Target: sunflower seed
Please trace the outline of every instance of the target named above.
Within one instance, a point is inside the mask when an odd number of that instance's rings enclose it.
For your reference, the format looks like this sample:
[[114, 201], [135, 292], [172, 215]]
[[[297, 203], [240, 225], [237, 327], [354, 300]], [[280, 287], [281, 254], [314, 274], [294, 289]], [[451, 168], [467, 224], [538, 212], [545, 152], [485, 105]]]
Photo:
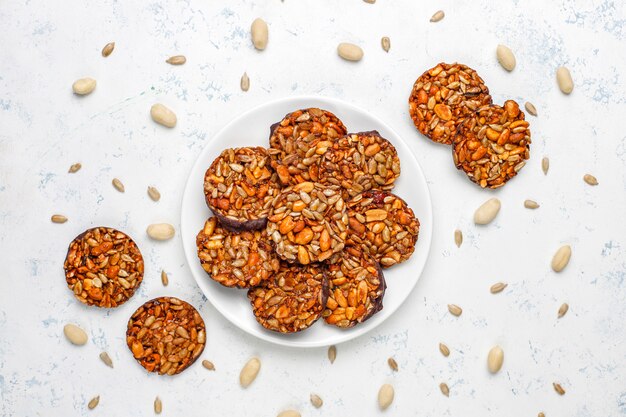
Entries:
[[394, 389], [392, 385], [388, 384], [383, 384], [379, 390], [378, 399], [379, 407], [383, 410], [387, 409], [393, 401], [394, 397]]
[[595, 186], [599, 184], [597, 179], [593, 175], [587, 174], [585, 174], [583, 178], [584, 181], [588, 184], [592, 186]]
[[107, 352], [101, 352], [99, 356], [103, 363], [111, 368], [114, 368], [112, 360], [108, 354]]
[[122, 193], [124, 193], [125, 192], [125, 188], [123, 184], [118, 178], [114, 178], [112, 181], [112, 184], [116, 190]]
[[538, 203], [532, 200], [527, 199], [527, 200], [524, 201], [524, 207], [530, 209], [536, 209], [540, 207]]
[[151, 117], [153, 121], [166, 127], [171, 128], [175, 127], [177, 123], [177, 118], [174, 112], [162, 104], [157, 103], [152, 106], [150, 111]]
[[442, 393], [444, 395], [447, 397], [449, 397], [449, 388], [447, 384], [442, 382], [439, 386]]
[[554, 382], [553, 385], [555, 391], [560, 395], [564, 395], [565, 393], [565, 391], [562, 386], [558, 383]]
[[534, 116], [537, 116], [538, 114], [535, 106], [530, 102], [526, 102], [525, 104], [525, 108], [528, 113]]
[[312, 405], [316, 408], [320, 408], [323, 404], [323, 400], [322, 399], [319, 395], [313, 393], [311, 394], [310, 395], [310, 401]]
[[88, 408], [91, 410], [97, 407], [98, 406], [100, 397], [98, 396], [94, 397], [88, 402]]
[[448, 304], [448, 309], [451, 314], [458, 317], [459, 316], [462, 314], [462, 308], [454, 304]]
[[154, 410], [155, 414], [161, 414], [162, 410], [162, 403], [161, 399], [157, 396], [154, 401]]
[[66, 216], [58, 214], [55, 214], [51, 216], [51, 221], [54, 223], [60, 223], [60, 224], [64, 223], [68, 220]]
[[398, 365], [395, 359], [391, 357], [389, 358], [388, 358], [387, 362], [389, 366], [392, 370], [397, 372], [398, 370]]
[[489, 352], [487, 360], [488, 366], [489, 371], [494, 374], [501, 370], [504, 358], [504, 352], [500, 346], [494, 346]]
[[261, 367], [261, 363], [259, 359], [255, 357], [253, 357], [245, 364], [240, 373], [240, 383], [243, 388], [247, 388], [256, 378], [258, 374]]
[[169, 283], [169, 279], [167, 274], [163, 269], [161, 273], [161, 278], [162, 284], [163, 286], [167, 286]]
[[75, 173], [81, 169], [82, 168], [82, 164], [80, 163], [76, 163], [71, 165], [68, 171], [68, 173]]
[[459, 248], [462, 244], [463, 240], [463, 235], [461, 230], [457, 229], [456, 229], [454, 233], [454, 239], [455, 243]]
[[446, 344], [442, 344], [444, 343], [439, 343], [439, 349], [443, 356], [447, 357], [450, 355], [450, 351]]
[[63, 330], [66, 337], [72, 344], [77, 345], [84, 345], [87, 343], [88, 337], [85, 331], [76, 325], [70, 323], [65, 325]]
[[101, 53], [103, 57], [108, 57], [113, 51], [115, 47], [115, 42], [109, 42], [111, 43], [107, 43], [102, 49]]
[[328, 358], [331, 364], [333, 364], [336, 358], [337, 354], [337, 350], [335, 345], [333, 345], [328, 348], [328, 353], [327, 351]]
[[261, 18], [257, 18], [252, 22], [251, 29], [251, 36], [254, 47], [258, 50], [263, 50], [267, 47], [268, 41], [268, 26], [266, 22]]
[[337, 48], [337, 52], [340, 57], [348, 61], [360, 61], [363, 57], [364, 54], [362, 49], [358, 46], [354, 44], [350, 43], [340, 43]]
[[553, 257], [551, 265], [553, 270], [556, 272], [560, 272], [566, 267], [570, 260], [572, 251], [570, 245], [565, 245], [560, 247], [557, 251]]
[[249, 90], [250, 86], [250, 80], [246, 72], [245, 71], [241, 78], [240, 83], [240, 87], [242, 91], [246, 92]]
[[207, 360], [203, 360], [202, 363], [203, 367], [204, 367], [207, 369], [212, 371], [215, 370], [215, 366], [214, 365], [211, 361]]
[[501, 282], [497, 282], [499, 283], [494, 284], [490, 287], [490, 291], [492, 294], [496, 294], [502, 292], [508, 285], [508, 284]]
[[147, 231], [148, 236], [155, 240], [166, 240], [170, 239], [175, 236], [175, 231], [174, 227], [170, 224], [164, 223], [159, 223], [157, 224], [152, 224], [148, 226]]
[[475, 224], [480, 225], [486, 225], [493, 221], [497, 215], [501, 207], [500, 199], [495, 198], [491, 198], [481, 205], [475, 212], [474, 216], [474, 220]]
[[186, 57], [182, 55], [175, 55], [177, 56], [172, 56], [166, 60], [166, 63], [168, 63], [172, 65], [182, 65], [186, 63]]
[[150, 198], [154, 201], [159, 201], [161, 197], [160, 193], [157, 188], [150, 186], [147, 188], [147, 192]]
[[73, 92], [77, 95], [87, 95], [91, 93], [96, 87], [97, 83], [95, 79], [90, 78], [86, 77], [88, 78], [83, 78], [75, 81], [72, 86]]
[[549, 162], [549, 158], [547, 157], [543, 157], [542, 162], [542, 170], [544, 173], [544, 175], [547, 175], [549, 168], [550, 163]]
[[496, 53], [498, 61], [502, 67], [506, 70], [510, 72], [515, 68], [516, 64], [516, 60], [514, 55], [510, 48], [504, 45], [499, 44], [497, 47]]
[[568, 311], [569, 307], [567, 303], [563, 303], [560, 307], [558, 311], [558, 318], [562, 318]]
[[381, 45], [383, 49], [385, 52], [389, 52], [390, 48], [390, 38], [385, 36], [381, 38]]
[[557, 69], [556, 76], [558, 85], [561, 91], [565, 94], [570, 94], [573, 90], [574, 86], [572, 78], [569, 70], [565, 67], [562, 66]]
[[445, 13], [441, 10], [440, 10], [433, 14], [434, 15], [430, 18], [430, 22], [438, 22], [442, 20], [445, 16]]

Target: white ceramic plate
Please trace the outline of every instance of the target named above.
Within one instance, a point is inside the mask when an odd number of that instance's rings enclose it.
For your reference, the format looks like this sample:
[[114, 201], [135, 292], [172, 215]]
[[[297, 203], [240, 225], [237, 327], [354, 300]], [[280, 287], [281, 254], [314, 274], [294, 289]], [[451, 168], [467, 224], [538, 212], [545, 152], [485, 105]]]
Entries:
[[[410, 294], [419, 279], [428, 257], [432, 233], [432, 211], [430, 195], [424, 175], [414, 155], [400, 137], [386, 123], [362, 109], [348, 103], [335, 99], [316, 97], [293, 97], [270, 102], [248, 111], [234, 119], [218, 132], [201, 152], [190, 174], [182, 200], [181, 230], [185, 253], [192, 272], [200, 288], [211, 303], [224, 317], [246, 332], [267, 341], [292, 347], [311, 347], [332, 345], [355, 338], [373, 329], [394, 313]], [[298, 333], [285, 335], [269, 331], [256, 322], [245, 290], [226, 288], [211, 280], [202, 268], [197, 257], [195, 242], [196, 235], [211, 214], [205, 202], [203, 191], [203, 180], [205, 172], [215, 158], [226, 148], [253, 146], [268, 147], [269, 127], [283, 118], [285, 114], [295, 110], [310, 107], [319, 107], [330, 111], [340, 118], [351, 132], [377, 130], [396, 147], [401, 163], [401, 174], [393, 191], [407, 202], [421, 222], [419, 237], [414, 254], [409, 260], [384, 271], [387, 284], [383, 310], [373, 316], [365, 322], [346, 330], [327, 325], [321, 319], [308, 329]]]

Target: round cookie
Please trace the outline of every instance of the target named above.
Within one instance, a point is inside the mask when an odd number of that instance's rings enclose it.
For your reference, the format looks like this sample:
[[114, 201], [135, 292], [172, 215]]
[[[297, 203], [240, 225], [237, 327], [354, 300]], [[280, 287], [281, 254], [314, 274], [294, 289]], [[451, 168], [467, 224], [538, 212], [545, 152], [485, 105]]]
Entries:
[[346, 244], [353, 245], [368, 253], [381, 264], [383, 268], [389, 267], [407, 260], [414, 251], [419, 232], [419, 222], [413, 212], [401, 198], [389, 192], [377, 190], [373, 190], [362, 193], [351, 200], [348, 204], [349, 232]]
[[234, 232], [238, 232], [246, 230], [258, 230], [265, 227], [271, 201], [276, 195], [280, 188], [277, 177], [271, 167], [269, 155], [266, 149], [259, 147], [246, 147], [225, 150], [213, 162], [205, 174], [204, 185], [204, 192], [207, 205], [225, 228]]
[[336, 186], [325, 186], [318, 183], [304, 182], [293, 186], [285, 188], [272, 203], [271, 210], [267, 225], [266, 232], [273, 242], [275, 250], [279, 257], [290, 262], [295, 262], [305, 265], [310, 263], [323, 261], [342, 250], [347, 232], [348, 219], [344, 201], [341, 197], [341, 189]]
[[386, 287], [383, 271], [377, 261], [367, 253], [353, 246], [348, 246], [340, 255], [336, 262], [328, 266], [329, 290], [329, 295], [323, 315], [326, 323], [343, 328], [348, 328], [365, 321], [383, 308], [383, 299]]
[[347, 129], [337, 117], [329, 111], [317, 108], [310, 108], [295, 111], [286, 115], [283, 120], [271, 126], [269, 139], [270, 147], [269, 152], [272, 157], [272, 165], [275, 169], [282, 184], [286, 186], [308, 181], [317, 181], [317, 164], [315, 163], [333, 141], [347, 133]]
[[374, 188], [385, 190], [390, 190], [394, 187], [394, 183], [400, 174], [400, 161], [394, 146], [376, 131], [349, 134], [333, 142], [322, 156], [319, 169], [320, 183], [325, 184], [338, 185], [343, 188], [342, 197], [347, 200], [363, 192]]
[[271, 245], [263, 231], [245, 231], [237, 234], [220, 227], [215, 216], [206, 221], [203, 228], [198, 234], [196, 239], [197, 251], [202, 266], [212, 279], [227, 287], [249, 288], [258, 285], [263, 281], [268, 279], [279, 269], [279, 261]]
[[137, 362], [148, 371], [171, 375], [178, 374], [195, 362], [204, 349], [206, 341], [206, 334], [204, 321], [195, 308], [186, 302], [174, 297], [160, 297], [147, 302], [137, 309], [130, 318], [127, 326], [126, 339], [127, 344]]
[[126, 234], [113, 228], [97, 227], [87, 230], [79, 235], [70, 243], [64, 264], [65, 276], [67, 284], [78, 300], [85, 304], [107, 308], [117, 307], [127, 301], [131, 297], [142, 282], [144, 270], [143, 258], [135, 242]]
[[409, 113], [418, 130], [435, 142], [446, 144], [451, 144], [455, 136], [458, 124], [466, 117], [484, 105], [491, 104], [492, 100], [487, 87], [476, 71], [465, 65], [457, 63], [450, 64], [444, 63], [439, 64], [423, 73], [415, 82], [409, 98]]
[[304, 266], [282, 263], [279, 272], [271, 279], [263, 282], [260, 286], [248, 290], [248, 297], [251, 303], [256, 320], [267, 329], [282, 333], [292, 333], [301, 331], [309, 327], [320, 318], [324, 309], [328, 295], [328, 283], [325, 274], [325, 267], [320, 264], [312, 264]]
[[466, 119], [459, 127], [453, 148], [453, 159], [457, 168], [464, 171], [469, 179], [483, 188], [488, 187], [494, 189], [502, 186], [510, 179], [515, 176], [524, 165], [530, 154], [531, 133], [523, 111], [521, 111], [518, 104], [512, 100], [507, 100], [503, 107], [496, 105], [485, 106]]

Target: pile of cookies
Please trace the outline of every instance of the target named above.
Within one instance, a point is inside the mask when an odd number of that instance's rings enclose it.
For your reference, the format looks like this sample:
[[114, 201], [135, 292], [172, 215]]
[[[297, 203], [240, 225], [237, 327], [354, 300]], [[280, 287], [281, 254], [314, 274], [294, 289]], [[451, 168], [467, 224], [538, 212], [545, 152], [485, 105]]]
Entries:
[[408, 259], [414, 251], [420, 224], [413, 212], [402, 199], [390, 192], [400, 174], [400, 161], [394, 146], [376, 131], [349, 134], [343, 122], [330, 112], [316, 107], [292, 112], [270, 127], [269, 148], [253, 147], [226, 149], [211, 163], [204, 176], [204, 193], [206, 202], [214, 216], [207, 219], [196, 239], [198, 257], [203, 268], [213, 280], [227, 287], [246, 289], [256, 320], [267, 329], [283, 333], [292, 333], [306, 329], [320, 318], [337, 327], [348, 328], [363, 322], [381, 309], [386, 286], [383, 270]]
[[464, 171], [469, 179], [483, 188], [488, 187], [494, 189], [502, 186], [519, 172], [530, 155], [531, 134], [524, 113], [514, 100], [506, 100], [502, 107], [493, 103], [489, 91], [482, 78], [472, 69], [465, 65], [457, 63], [451, 64], [441, 63], [423, 73], [416, 81], [409, 97], [409, 113], [415, 125], [420, 132], [435, 142], [452, 146], [453, 159], [457, 169]]
[[[70, 243], [64, 265], [66, 281], [68, 286], [78, 300], [86, 305], [107, 308], [118, 307], [130, 299], [143, 281], [144, 273], [144, 265], [143, 258], [135, 242], [126, 234], [113, 228], [103, 227], [95, 227], [80, 234]], [[129, 320], [127, 327], [126, 342], [135, 359], [148, 371], [171, 375], [178, 374], [195, 362], [202, 352], [206, 343], [205, 324], [197, 310], [187, 302], [173, 297], [161, 297], [149, 301], [138, 308]]]

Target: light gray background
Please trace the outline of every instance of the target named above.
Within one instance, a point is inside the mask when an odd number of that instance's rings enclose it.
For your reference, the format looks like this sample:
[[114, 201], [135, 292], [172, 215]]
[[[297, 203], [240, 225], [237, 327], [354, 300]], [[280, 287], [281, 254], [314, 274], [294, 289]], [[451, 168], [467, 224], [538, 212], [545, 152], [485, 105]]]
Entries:
[[[456, 1], [379, 0], [374, 6], [359, 0], [104, 2], [19, 0], [0, 4], [0, 252], [3, 266], [0, 282], [0, 414], [8, 416], [151, 415], [154, 396], [162, 396], [165, 415], [227, 415], [272, 416], [286, 408], [296, 408], [305, 416], [377, 415], [376, 395], [381, 383], [392, 383], [396, 389], [396, 400], [386, 414], [430, 416], [532, 416], [543, 410], [547, 416], [626, 416], [626, 263], [625, 256], [626, 134], [623, 127], [626, 110], [626, 10], [623, 2], [606, 0]], [[149, 242], [144, 230], [150, 222], [165, 221], [178, 225], [183, 186], [198, 152], [230, 118], [268, 100], [298, 94], [316, 94], [340, 98], [368, 109], [392, 125], [410, 145], [428, 178], [435, 209], [434, 239], [429, 263], [413, 294], [391, 319], [369, 334], [338, 347], [337, 362], [330, 366], [325, 349], [297, 350], [265, 344], [235, 329], [205, 302], [185, 264], [180, 237], [164, 243]], [[437, 62], [459, 60], [479, 70], [499, 104], [508, 98], [533, 101], [541, 115], [530, 118], [533, 135], [531, 158], [519, 177], [497, 192], [479, 190], [453, 168], [449, 148], [431, 144], [415, 131], [408, 116], [406, 100], [415, 77]], [[146, 278], [133, 300], [115, 311], [87, 309], [74, 300], [65, 285], [61, 268], [68, 242], [85, 228], [105, 224], [123, 229], [136, 239], [146, 260]], [[127, 318], [141, 302], [165, 293], [179, 296], [199, 307], [208, 327], [208, 343], [203, 357], [213, 361], [218, 369], [211, 373], [197, 364], [175, 379], [146, 374], [133, 360], [123, 341]], [[493, 224], [478, 228], [471, 223], [474, 209], [493, 194], [502, 199], [502, 211]], [[266, 52], [254, 51], [249, 38], [250, 22], [260, 15], [270, 24], [270, 41]], [[239, 368], [252, 354], [262, 357], [263, 367], [255, 383], [245, 392], [238, 385]], [[159, 100], [178, 114], [179, 126], [169, 131], [149, 120], [149, 107]], [[65, 322], [77, 322], [89, 332], [90, 343], [80, 348], [69, 345], [61, 333]], [[334, 49], [343, 40], [362, 45], [366, 57], [356, 64], [339, 60]], [[573, 245], [573, 258], [564, 273], [555, 274], [548, 267], [553, 253], [562, 244]], [[495, 62], [496, 44], [505, 43], [516, 52], [518, 67], [510, 74]], [[503, 345], [506, 359], [502, 371], [493, 377], [486, 370], [486, 354], [493, 344]], [[576, 88], [569, 97], [558, 92], [554, 73], [563, 63], [571, 69]], [[99, 80], [94, 94], [80, 99], [71, 93], [71, 82], [87, 75]], [[163, 62], [170, 54], [186, 54], [188, 64], [175, 68]], [[164, 198], [157, 204], [147, 198], [146, 186], [157, 185]], [[311, 392], [319, 392], [326, 404], [318, 411], [307, 402]], [[245, 70], [251, 78], [250, 92], [240, 92], [238, 80]], [[112, 356], [116, 369], [106, 368], [97, 357], [103, 349]], [[490, 295], [489, 286], [500, 280], [510, 284], [500, 295]], [[100, 48], [111, 40], [117, 45], [109, 59], [100, 57]], [[51, 224], [49, 215], [59, 212], [71, 218], [65, 225]], [[459, 250], [452, 241], [455, 227], [464, 231], [465, 242]], [[591, 188], [581, 180], [586, 172], [596, 175], [601, 185]], [[438, 8], [446, 11], [446, 19], [433, 25], [428, 19]], [[446, 312], [448, 302], [465, 308], [459, 319]], [[119, 194], [110, 184], [114, 176], [125, 182], [126, 194]], [[162, 267], [170, 273], [170, 286], [164, 290], [158, 277]], [[526, 197], [538, 201], [542, 207], [532, 212], [521, 205]], [[562, 302], [570, 303], [570, 312], [558, 321], [555, 313]], [[540, 170], [542, 156], [549, 155], [552, 167], [546, 177]], [[100, 407], [88, 412], [86, 401], [100, 393]], [[453, 350], [446, 360], [436, 348], [441, 340]], [[395, 357], [401, 370], [394, 374], [385, 363], [389, 356]], [[567, 392], [562, 398], [553, 391], [552, 381], [560, 381]], [[75, 175], [66, 174], [68, 167], [79, 160], [84, 168]], [[391, 52], [382, 52], [380, 37], [391, 37]], [[451, 386], [449, 399], [438, 391], [442, 380]]]

